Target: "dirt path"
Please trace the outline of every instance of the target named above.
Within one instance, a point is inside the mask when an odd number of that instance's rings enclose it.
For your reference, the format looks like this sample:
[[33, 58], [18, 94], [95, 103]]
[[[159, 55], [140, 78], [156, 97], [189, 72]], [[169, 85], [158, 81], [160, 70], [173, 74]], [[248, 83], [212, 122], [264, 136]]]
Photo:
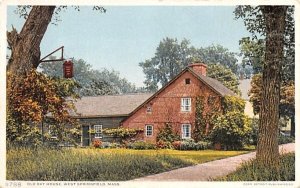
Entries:
[[[255, 158], [255, 152], [249, 153], [224, 159], [213, 161], [197, 165], [178, 169], [167, 172], [162, 173], [148, 176], [141, 178], [136, 179], [132, 181], [207, 181], [219, 177], [224, 176], [230, 173], [235, 171], [238, 166], [242, 163], [251, 159]], [[278, 147], [281, 154], [295, 151], [295, 146], [294, 142], [289, 144], [285, 144]]]

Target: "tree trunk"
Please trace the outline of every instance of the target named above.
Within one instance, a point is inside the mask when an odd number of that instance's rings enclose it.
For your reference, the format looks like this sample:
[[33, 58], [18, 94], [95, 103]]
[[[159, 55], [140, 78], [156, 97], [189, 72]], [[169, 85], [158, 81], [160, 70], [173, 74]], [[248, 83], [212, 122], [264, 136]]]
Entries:
[[262, 6], [261, 9], [262, 10], [266, 26], [266, 46], [265, 59], [263, 69], [263, 79], [261, 108], [259, 116], [259, 134], [256, 158], [257, 156], [258, 161], [265, 165], [270, 166], [278, 164], [279, 160], [278, 137], [279, 112], [280, 92], [280, 73], [282, 65], [283, 57], [284, 36], [285, 26], [285, 19], [286, 11], [287, 7], [283, 6]]
[[7, 34], [7, 39], [8, 43], [11, 48], [12, 52], [7, 67], [7, 71], [13, 74], [20, 75], [24, 75], [29, 71], [38, 67], [40, 58], [40, 44], [43, 37], [51, 20], [55, 7], [56, 6], [33, 6], [25, 23], [19, 35], [15, 29]]

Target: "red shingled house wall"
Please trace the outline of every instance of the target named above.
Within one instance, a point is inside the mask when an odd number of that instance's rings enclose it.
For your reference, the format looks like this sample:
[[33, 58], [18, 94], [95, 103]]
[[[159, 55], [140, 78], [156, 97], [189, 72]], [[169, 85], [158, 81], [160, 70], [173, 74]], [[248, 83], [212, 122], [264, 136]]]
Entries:
[[[175, 131], [182, 137], [182, 124], [191, 124], [191, 135], [193, 131], [195, 120], [195, 105], [197, 96], [204, 96], [204, 113], [208, 111], [211, 107], [208, 103], [209, 97], [212, 97], [217, 105], [220, 106], [221, 98], [223, 94], [213, 86], [220, 86], [220, 83], [213, 85], [215, 80], [206, 77], [206, 65], [202, 63], [195, 63], [190, 65], [180, 73], [166, 85], [131, 113], [126, 119], [122, 121], [121, 126], [131, 128], [141, 128], [145, 130], [147, 125], [153, 125], [153, 134], [148, 136], [147, 136], [145, 132], [139, 135], [137, 139], [141, 139], [147, 141], [154, 142], [156, 141], [156, 137], [159, 131], [159, 128], [163, 127], [166, 122], [171, 122]], [[181, 104], [182, 98], [191, 98], [191, 111], [186, 112], [181, 110]], [[223, 90], [227, 91], [227, 94], [234, 94], [226, 88], [222, 85]]]

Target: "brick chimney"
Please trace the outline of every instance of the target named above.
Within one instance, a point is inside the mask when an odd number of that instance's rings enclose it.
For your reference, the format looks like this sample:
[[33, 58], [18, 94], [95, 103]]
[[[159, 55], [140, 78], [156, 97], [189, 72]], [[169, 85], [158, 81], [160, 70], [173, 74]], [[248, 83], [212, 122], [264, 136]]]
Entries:
[[191, 68], [192, 68], [195, 73], [196, 71], [196, 73], [201, 75], [206, 76], [206, 73], [207, 65], [201, 62], [197, 61], [193, 63], [187, 66]]

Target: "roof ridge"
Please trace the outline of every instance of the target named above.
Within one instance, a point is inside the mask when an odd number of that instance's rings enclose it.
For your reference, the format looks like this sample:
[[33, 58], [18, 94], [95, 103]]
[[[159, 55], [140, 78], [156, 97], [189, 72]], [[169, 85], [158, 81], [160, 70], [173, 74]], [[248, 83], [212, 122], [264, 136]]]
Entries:
[[155, 93], [127, 93], [125, 94], [118, 94], [108, 95], [104, 95], [90, 96], [83, 96], [80, 98], [90, 98], [95, 97], [93, 98], [100, 97], [109, 97], [118, 96], [122, 96], [137, 95], [151, 95]]

